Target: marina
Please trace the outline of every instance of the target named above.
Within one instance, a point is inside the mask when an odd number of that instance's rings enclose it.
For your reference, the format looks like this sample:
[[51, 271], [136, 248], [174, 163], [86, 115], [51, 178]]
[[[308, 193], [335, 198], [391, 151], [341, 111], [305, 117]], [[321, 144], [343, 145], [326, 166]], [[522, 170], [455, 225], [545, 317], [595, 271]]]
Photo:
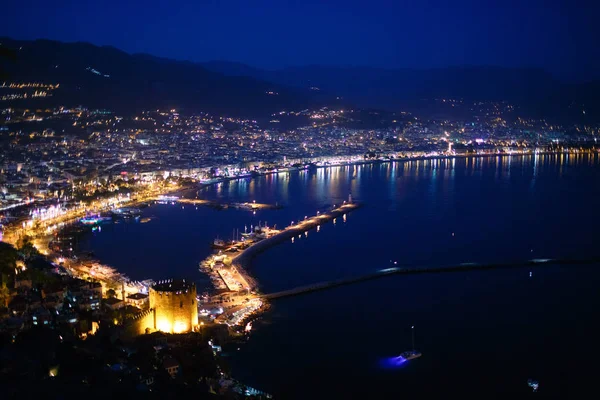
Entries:
[[335, 221], [335, 219], [344, 215], [361, 207], [361, 203], [351, 202], [345, 202], [338, 207], [334, 208], [330, 212], [319, 213], [309, 218], [305, 216], [305, 219], [287, 227], [286, 228], [251, 246], [246, 250], [235, 256], [232, 261], [233, 265], [241, 267], [245, 265], [253, 258], [260, 253], [277, 244], [289, 239], [293, 238], [330, 221]]
[[265, 226], [252, 227], [251, 232], [242, 234], [239, 241], [233, 240], [227, 244], [222, 240], [216, 239], [212, 246], [217, 249], [217, 253], [212, 255], [200, 263], [200, 271], [209, 274], [214, 287], [219, 293], [205, 303], [203, 307], [210, 308], [222, 304], [224, 297], [230, 303], [223, 313], [217, 317], [216, 322], [224, 322], [230, 325], [241, 325], [246, 322], [246, 318], [261, 310], [267, 297], [258, 293], [258, 288], [256, 282], [248, 273], [245, 268], [248, 262], [257, 255], [271, 247], [302, 234], [321, 225], [329, 222], [359, 208], [361, 203], [352, 202], [351, 195], [348, 202], [344, 201], [342, 205], [333, 208], [327, 212], [319, 212], [315, 215], [304, 219], [283, 229], [279, 230]]

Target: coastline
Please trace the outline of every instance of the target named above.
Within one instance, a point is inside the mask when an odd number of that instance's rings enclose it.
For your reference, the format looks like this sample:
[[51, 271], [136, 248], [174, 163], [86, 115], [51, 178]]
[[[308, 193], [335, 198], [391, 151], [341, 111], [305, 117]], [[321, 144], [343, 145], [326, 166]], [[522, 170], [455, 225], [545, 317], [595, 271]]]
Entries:
[[[220, 183], [245, 179], [254, 179], [263, 176], [299, 171], [310, 169], [319, 169], [359, 165], [379, 164], [388, 163], [400, 163], [425, 160], [446, 160], [471, 158], [512, 157], [542, 156], [551, 155], [597, 154], [599, 151], [541, 151], [539, 152], [505, 153], [454, 154], [452, 155], [435, 155], [415, 156], [396, 158], [356, 160], [333, 164], [317, 165], [314, 161], [325, 157], [317, 157], [306, 161], [307, 164], [303, 167], [287, 167], [284, 169], [275, 169], [244, 176], [233, 176], [221, 177], [203, 181], [200, 181], [198, 190], [215, 185]], [[349, 157], [360, 157], [349, 155], [347, 156], [340, 156], [340, 158]], [[177, 192], [172, 193], [177, 195]]]
[[[224, 182], [245, 179], [252, 179], [268, 175], [313, 169], [388, 163], [400, 163], [425, 160], [435, 160], [501, 157], [518, 157], [572, 154], [578, 154], [578, 152], [533, 152], [529, 153], [505, 154], [498, 153], [486, 154], [443, 155], [408, 157], [393, 159], [358, 160], [332, 165], [319, 165], [313, 164], [303, 167], [294, 167], [283, 170], [266, 171], [252, 176], [221, 177], [210, 182], [200, 182], [200, 189]], [[294, 237], [299, 233], [315, 228], [319, 225], [345, 213], [336, 210], [334, 216], [323, 216], [326, 220], [308, 224], [306, 229], [295, 228], [283, 231], [271, 237], [257, 242], [233, 257], [230, 263], [250, 286], [258, 288], [258, 281], [248, 272], [247, 265], [252, 259], [269, 248]], [[269, 305], [267, 299], [257, 291], [254, 299], [260, 298], [261, 305], [238, 321], [235, 325], [243, 325], [267, 309]], [[360, 207], [361, 203], [354, 203], [354, 207], [346, 212], [349, 212]], [[225, 312], [221, 320], [226, 320], [229, 313]], [[210, 276], [210, 271], [201, 271]], [[218, 294], [219, 298], [223, 298], [222, 294]], [[233, 304], [230, 308], [235, 309]]]
[[[532, 152], [509, 154], [502, 153], [484, 154], [438, 155], [382, 159], [358, 160], [343, 162], [337, 164], [323, 165], [310, 164], [303, 167], [294, 167], [278, 170], [266, 171], [248, 176], [242, 176], [222, 177], [214, 179], [209, 182], [200, 182], [199, 184], [176, 188], [160, 193], [154, 193], [149, 196], [128, 200], [126, 204], [119, 204], [119, 206], [135, 206], [155, 199], [159, 196], [168, 194], [184, 196], [188, 196], [192, 193], [197, 194], [202, 188], [227, 181], [250, 178], [251, 179], [265, 175], [284, 173], [312, 168], [325, 168], [374, 164], [418, 161], [423, 160], [480, 158], [499, 157], [520, 157], [544, 155], [597, 154], [597, 152], [589, 151], [585, 152], [562, 151], [558, 152]], [[232, 263], [239, 271], [246, 281], [256, 287], [256, 280], [244, 269], [248, 262], [257, 255], [276, 244], [294, 236], [298, 233], [291, 230], [282, 235], [268, 238], [254, 244], [234, 257]], [[130, 288], [134, 291], [138, 289], [138, 284], [132, 282], [124, 275], [109, 266], [103, 266], [115, 274], [116, 282], [135, 285]], [[61, 230], [67, 223], [72, 223], [85, 214], [86, 210], [84, 209], [59, 222], [53, 224], [62, 224]], [[76, 269], [83, 265], [77, 265], [78, 261], [69, 259], [65, 264], [66, 268], [77, 274], [82, 273]], [[52, 254], [46, 250], [45, 255], [53, 257], [58, 255]], [[112, 286], [110, 281], [105, 281], [108, 287]], [[44, 227], [52, 223], [44, 223]], [[308, 229], [316, 227], [318, 223]], [[99, 264], [99, 260], [92, 260]], [[111, 282], [113, 287], [115, 282]], [[151, 280], [144, 281], [149, 283]]]

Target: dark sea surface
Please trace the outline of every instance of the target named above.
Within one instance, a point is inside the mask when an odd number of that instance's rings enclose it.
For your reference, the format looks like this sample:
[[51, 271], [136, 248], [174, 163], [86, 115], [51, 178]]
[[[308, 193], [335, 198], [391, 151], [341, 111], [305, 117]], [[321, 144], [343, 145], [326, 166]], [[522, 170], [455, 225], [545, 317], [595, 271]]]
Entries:
[[[136, 279], [186, 277], [208, 286], [196, 265], [211, 252], [209, 244], [217, 235], [228, 240], [235, 230], [265, 222], [280, 227], [353, 197], [365, 206], [300, 238], [275, 246], [257, 257], [247, 268], [265, 293], [328, 280], [360, 275], [395, 266], [439, 266], [470, 262], [507, 262], [546, 258], [600, 258], [600, 160], [594, 155], [545, 156], [471, 158], [341, 167], [303, 171], [223, 183], [200, 190], [199, 197], [226, 202], [252, 201], [283, 204], [284, 209], [253, 212], [178, 205], [156, 205], [143, 210], [148, 223], [121, 223], [102, 226], [102, 232], [88, 235], [80, 246], [93, 251], [99, 259]], [[520, 395], [566, 398], [593, 388], [599, 368], [600, 265], [547, 265], [520, 269], [396, 276], [274, 301], [270, 310], [258, 321], [248, 342], [227, 355], [235, 378], [282, 398], [356, 398], [447, 397], [457, 392], [485, 397]], [[411, 348], [411, 328], [415, 325], [416, 347], [424, 356], [396, 368], [389, 359]], [[539, 393], [533, 393], [526, 383], [529, 378], [540, 382]]]

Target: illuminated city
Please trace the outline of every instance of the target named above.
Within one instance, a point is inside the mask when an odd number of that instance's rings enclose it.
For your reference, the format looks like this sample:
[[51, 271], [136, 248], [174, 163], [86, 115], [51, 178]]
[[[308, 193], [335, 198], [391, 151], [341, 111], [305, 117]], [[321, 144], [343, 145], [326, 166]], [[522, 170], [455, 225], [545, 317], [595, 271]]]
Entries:
[[265, 0], [252, 5], [234, 0], [231, 4], [185, 2], [169, 8], [157, 3], [52, 5], [35, 1], [27, 11], [19, 4], [8, 5], [0, 36], [0, 376], [7, 398], [99, 396], [285, 399], [491, 397], [581, 397], [595, 373], [595, 310], [600, 306], [597, 197], [600, 184], [600, 61], [594, 52], [597, 5], [545, 4], [413, 4], [357, 1], [291, 5]]

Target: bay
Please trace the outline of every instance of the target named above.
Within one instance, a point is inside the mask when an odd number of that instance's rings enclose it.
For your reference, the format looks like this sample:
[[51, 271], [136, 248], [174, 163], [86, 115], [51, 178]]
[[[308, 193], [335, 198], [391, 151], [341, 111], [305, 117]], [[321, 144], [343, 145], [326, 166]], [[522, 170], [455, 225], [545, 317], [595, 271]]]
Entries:
[[[156, 205], [143, 210], [148, 223], [123, 223], [104, 226], [102, 232], [85, 237], [80, 246], [93, 251], [99, 259], [136, 279], [186, 277], [208, 284], [197, 268], [197, 263], [211, 252], [209, 245], [215, 236], [230, 238], [234, 230], [265, 222], [281, 227], [352, 197], [365, 205], [346, 217], [260, 254], [247, 268], [266, 293], [326, 280], [355, 276], [398, 265], [425, 266], [475, 262], [506, 262], [545, 258], [598, 258], [600, 173], [598, 155], [579, 154], [446, 159], [371, 164], [302, 171], [227, 182], [201, 189], [199, 197], [224, 202], [253, 201], [284, 205], [283, 209], [253, 212], [178, 205]], [[596, 312], [600, 303], [598, 266], [562, 266], [540, 268], [392, 277], [276, 301], [256, 325], [248, 343], [229, 356], [235, 378], [283, 398], [396, 398], [407, 394], [439, 396], [453, 392], [492, 394], [528, 394], [527, 378], [540, 381], [540, 395], [567, 395], [582, 390], [592, 381], [595, 359], [598, 354]], [[416, 346], [424, 355], [398, 368], [391, 368], [389, 359], [411, 348], [411, 325], [416, 328]]]

